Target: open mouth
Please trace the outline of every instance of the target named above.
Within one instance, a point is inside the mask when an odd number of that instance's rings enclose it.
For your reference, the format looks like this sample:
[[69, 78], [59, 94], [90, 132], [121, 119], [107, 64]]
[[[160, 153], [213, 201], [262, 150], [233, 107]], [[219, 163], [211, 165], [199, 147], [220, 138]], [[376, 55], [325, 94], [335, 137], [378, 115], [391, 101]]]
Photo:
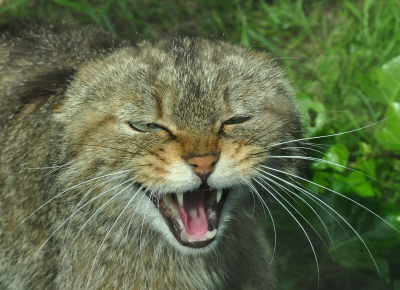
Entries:
[[197, 248], [203, 247], [211, 243], [214, 239], [217, 233], [220, 215], [229, 191], [228, 189], [207, 189], [202, 189], [181, 193], [174, 193], [168, 194], [162, 197], [149, 196], [159, 210], [177, 241], [183, 245], [188, 247]]

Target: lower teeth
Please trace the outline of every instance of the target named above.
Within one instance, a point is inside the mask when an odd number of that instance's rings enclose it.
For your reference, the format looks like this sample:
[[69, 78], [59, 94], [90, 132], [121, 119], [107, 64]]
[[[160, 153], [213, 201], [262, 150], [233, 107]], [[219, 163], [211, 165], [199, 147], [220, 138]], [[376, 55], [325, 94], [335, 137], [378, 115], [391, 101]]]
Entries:
[[205, 235], [203, 236], [190, 237], [187, 233], [182, 231], [180, 234], [180, 237], [183, 242], [193, 242], [204, 241], [209, 240], [215, 237], [217, 233], [217, 229], [212, 230], [214, 231], [207, 231]]

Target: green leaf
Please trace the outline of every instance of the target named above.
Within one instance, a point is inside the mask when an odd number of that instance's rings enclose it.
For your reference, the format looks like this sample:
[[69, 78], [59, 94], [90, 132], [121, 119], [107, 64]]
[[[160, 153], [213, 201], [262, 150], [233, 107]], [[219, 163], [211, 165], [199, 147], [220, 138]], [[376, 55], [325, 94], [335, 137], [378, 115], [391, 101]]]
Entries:
[[325, 155], [322, 159], [326, 161], [326, 162], [320, 161], [322, 162], [316, 162], [311, 165], [311, 169], [316, 170], [324, 170], [330, 168], [331, 168], [339, 172], [344, 172], [346, 168], [348, 161], [348, 156], [349, 158], [350, 153], [346, 146], [342, 145], [336, 145], [331, 147], [327, 150], [327, 151]]
[[[332, 175], [330, 172], [318, 171], [318, 170], [314, 172], [313, 177], [313, 181], [314, 183], [322, 186], [328, 188], [330, 188], [330, 180]], [[325, 191], [323, 188], [310, 183], [308, 183], [307, 186], [312, 192], [319, 193], [324, 193]]]
[[315, 136], [319, 132], [321, 131], [326, 122], [327, 118], [326, 109], [323, 103], [314, 101], [308, 95], [302, 94], [297, 96], [297, 101], [301, 111], [309, 113], [306, 122], [305, 126], [307, 130], [311, 136]]
[[[399, 246], [400, 242], [400, 236], [397, 231], [386, 224], [382, 221], [371, 222], [363, 216], [357, 218], [364, 223], [364, 227], [369, 226], [366, 230], [360, 232], [360, 229], [356, 229], [359, 234], [374, 257], [382, 276], [385, 277], [388, 275], [387, 261], [384, 259], [378, 258], [379, 255], [383, 255]], [[335, 260], [345, 267], [367, 269], [374, 271], [374, 265], [370, 256], [365, 246], [356, 235], [350, 238], [346, 235], [342, 233], [335, 242], [334, 253]], [[398, 216], [394, 215], [389, 215], [385, 219], [396, 228], [399, 229], [400, 225], [400, 220]]]
[[371, 177], [375, 179], [376, 177], [376, 163], [374, 159], [372, 158], [357, 158], [357, 168], [361, 171], [365, 173]]
[[387, 119], [384, 126], [381, 130], [377, 130], [374, 135], [378, 142], [386, 147], [391, 150], [395, 150], [400, 151], [400, 102], [394, 102], [390, 103], [386, 115]]
[[369, 74], [361, 76], [361, 86], [368, 96], [380, 103], [385, 104], [392, 102], [400, 101], [400, 56], [399, 56], [386, 63], [380, 68], [374, 68], [370, 70]]
[[358, 172], [351, 172], [349, 175], [344, 177], [342, 175], [341, 179], [351, 186], [352, 191], [358, 195], [362, 197], [371, 197], [375, 195], [374, 191], [369, 181], [366, 180], [366, 176]]
[[[348, 268], [366, 269], [377, 272], [373, 261], [366, 250], [365, 251], [360, 247], [353, 247], [350, 249], [346, 247], [346, 250], [337, 248], [333, 253], [335, 261], [342, 265], [343, 267]], [[386, 278], [388, 271], [388, 267], [386, 259], [376, 258], [375, 257], [375, 261], [380, 271], [382, 276]]]
[[366, 143], [362, 141], [359, 141], [359, 149], [361, 154], [363, 155], [367, 155], [371, 153], [372, 151], [372, 147], [371, 145]]

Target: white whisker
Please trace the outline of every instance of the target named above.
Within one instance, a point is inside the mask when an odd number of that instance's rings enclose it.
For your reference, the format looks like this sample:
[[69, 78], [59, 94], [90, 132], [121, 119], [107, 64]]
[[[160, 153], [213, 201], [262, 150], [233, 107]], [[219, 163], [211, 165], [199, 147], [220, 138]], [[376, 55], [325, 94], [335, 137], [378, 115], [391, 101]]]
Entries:
[[319, 153], [323, 155], [327, 155], [324, 152], [319, 150], [307, 147], [298, 146], [295, 146], [291, 147], [283, 147], [286, 149], [302, 149], [312, 151]]
[[[283, 190], [290, 196], [292, 194], [304, 202], [314, 213], [320, 221], [323, 226], [325, 229], [333, 247], [334, 247], [334, 243], [328, 229], [322, 219], [311, 205], [305, 200], [300, 196], [293, 191], [290, 190], [284, 186], [273, 180], [261, 174], [258, 176], [262, 176], [262, 178], [266, 178], [267, 180], [272, 182], [282, 189]], [[260, 169], [256, 169], [262, 172], [271, 176], [272, 177], [284, 182], [290, 186], [293, 187], [297, 187], [291, 183], [272, 174]], [[318, 233], [316, 232], [317, 234], [328, 249], [329, 253], [330, 251], [329, 247], [325, 244], [324, 240], [320, 237]], [[327, 210], [326, 213], [330, 214]], [[331, 253], [332, 259], [333, 257]], [[300, 191], [300, 188], [296, 188], [299, 189]], [[334, 218], [332, 215], [331, 216]]]
[[[89, 218], [83, 225], [75, 236], [61, 261], [65, 261], [64, 260], [67, 254], [75, 242], [80, 233], [83, 229], [96, 214], [111, 201], [120, 194], [127, 188], [133, 184], [135, 182], [133, 182], [122, 190], [120, 191], [112, 197], [94, 212]], [[108, 192], [112, 191], [112, 190], [132, 181], [134, 179], [129, 179], [120, 184], [117, 185], [98, 195], [90, 200], [80, 207], [77, 211], [84, 207], [93, 201], [99, 198]]]
[[[315, 185], [325, 189], [336, 194], [345, 198], [365, 209], [377, 217], [388, 225], [399, 233], [400, 233], [400, 232], [389, 223], [382, 218], [378, 215], [364, 206], [350, 198], [340, 193], [313, 182], [300, 177], [283, 171], [272, 168], [267, 167], [265, 166], [261, 166], [268, 169], [280, 172], [308, 182]], [[342, 217], [338, 214], [338, 215], [353, 231], [358, 237], [368, 252], [376, 268], [379, 275], [380, 277], [381, 275], [379, 269], [373, 256], [368, 247], [357, 231]], [[336, 211], [331, 208], [328, 204], [324, 203], [329, 208], [336, 213], [337, 213]], [[312, 197], [311, 193], [309, 196]]]
[[[78, 209], [81, 204], [84, 200], [92, 191], [101, 186], [114, 180], [121, 178], [122, 177], [118, 176], [102, 182], [88, 190], [79, 202], [75, 207], [74, 211], [73, 212], [70, 217], [70, 219], [67, 226], [65, 230], [65, 232], [67, 232], [69, 228], [72, 221], [73, 217], [78, 211]], [[65, 236], [63, 243], [64, 244], [65, 239], [66, 239], [70, 236]], [[102, 194], [98, 195], [101, 196]]]
[[[333, 258], [332, 254], [329, 248], [329, 247], [324, 240], [320, 235], [318, 232], [306, 218], [282, 195], [273, 187], [267, 182], [265, 184], [267, 185], [278, 195], [292, 208], [301, 216], [314, 231], [318, 236], [327, 249]], [[320, 221], [323, 226], [325, 229], [332, 244], [333, 244], [333, 241], [326, 226], [319, 215], [318, 214], [305, 200], [293, 192], [292, 192], [288, 195], [292, 194], [296, 196], [304, 202], [314, 213]], [[275, 181], [259, 173], [256, 174], [262, 179], [265, 179], [273, 183], [279, 187], [286, 192], [287, 188], [286, 188]]]
[[[126, 236], [126, 240], [128, 239], [128, 235], [130, 226], [136, 212], [138, 208], [141, 203], [142, 199], [146, 196], [146, 194], [142, 194], [142, 196], [138, 202], [135, 209], [132, 213], [132, 215], [130, 219], [127, 227]], [[146, 189], [145, 193], [147, 191]], [[126, 246], [128, 246], [127, 243]]]
[[[308, 191], [306, 187], [305, 187], [297, 181], [292, 179], [293, 178], [289, 176], [288, 178], [293, 182], [297, 184], [297, 186], [290, 182], [286, 183], [293, 188], [297, 189], [306, 194], [307, 197], [326, 212], [342, 229], [350, 239], [350, 235], [349, 234], [339, 221], [331, 214], [331, 212], [326, 209], [323, 205], [327, 204], [321, 200], [321, 197], [325, 197], [323, 196], [316, 196], [311, 192]], [[273, 177], [277, 178], [276, 176], [272, 175]], [[287, 181], [283, 180], [281, 180], [285, 182]], [[339, 215], [338, 213], [335, 214]], [[333, 246], [335, 247], [334, 243]]]
[[20, 168], [25, 169], [32, 170], [36, 170], [53, 169], [59, 169], [68, 165], [74, 162], [74, 160], [71, 161], [66, 163], [67, 164], [53, 166], [41, 167], [29, 167], [19, 166]]
[[274, 234], [274, 243], [273, 252], [271, 256], [271, 260], [269, 265], [268, 268], [270, 267], [272, 263], [276, 252], [277, 242], [277, 236], [275, 224], [272, 214], [269, 208], [256, 189], [253, 184], [248, 181], [245, 181], [246, 183], [249, 187], [251, 191], [255, 193], [261, 202], [264, 213], [265, 216], [265, 209], [263, 208], [266, 208], [268, 212], [272, 222]]
[[399, 114], [394, 114], [394, 115], [387, 117], [381, 120], [365, 126], [361, 127], [360, 128], [344, 132], [333, 134], [325, 135], [323, 136], [309, 137], [297, 139], [283, 142], [270, 145], [267, 147], [273, 147], [285, 144], [301, 141], [317, 139], [330, 137], [343, 135], [362, 130], [375, 125], [382, 122], [386, 121], [386, 120], [395, 116]]
[[27, 220], [31, 217], [38, 211], [46, 205], [53, 201], [53, 200], [57, 198], [68, 191], [78, 187], [89, 182], [102, 178], [113, 175], [121, 173], [130, 171], [131, 169], [127, 170], [124, 170], [119, 172], [113, 173], [108, 174], [93, 178], [82, 182], [63, 191], [50, 199], [46, 202], [40, 206], [33, 212], [27, 217], [22, 220], [15, 228], [2, 239], [1, 238], [0, 242], [2, 241], [12, 234], [16, 230]]
[[320, 278], [319, 271], [319, 266], [317, 257], [316, 252], [308, 235], [301, 223], [298, 220], [283, 203], [269, 190], [261, 183], [255, 178], [253, 179], [262, 187], [279, 203], [292, 217], [300, 227], [304, 233], [310, 245], [315, 258], [316, 263], [317, 267], [318, 277], [318, 289], [319, 287], [319, 282]]
[[[89, 286], [91, 279], [92, 272], [94, 268], [96, 261], [105, 242], [107, 238], [119, 219], [122, 215], [126, 209], [134, 199], [138, 193], [139, 193], [142, 188], [141, 186], [137, 191], [132, 197], [124, 208], [116, 219], [107, 233], [100, 246], [93, 261], [92, 266], [90, 270], [87, 284], [87, 288]], [[127, 189], [129, 187], [135, 183], [133, 182], [130, 184], [122, 190], [121, 189], [120, 193]]]
[[142, 235], [143, 227], [145, 219], [145, 218], [148, 208], [151, 198], [152, 194], [153, 196], [153, 191], [150, 192], [150, 198], [149, 196], [145, 211], [142, 221], [141, 230], [140, 228], [139, 244], [139, 251], [141, 254], [142, 246]]
[[268, 158], [287, 159], [300, 159], [314, 161], [320, 162], [332, 165], [345, 169], [361, 174], [378, 183], [388, 188], [388, 186], [387, 186], [378, 180], [364, 173], [359, 171], [330, 161], [318, 158], [303, 156], [268, 156]]
[[326, 190], [336, 194], [344, 198], [349, 200], [354, 203], [366, 210], [384, 222], [393, 229], [397, 232], [400, 233], [400, 231], [398, 230], [388, 222], [378, 215], [371, 210], [361, 204], [350, 198], [340, 193], [328, 188], [311, 181], [296, 175], [285, 172], [277, 169], [271, 168], [261, 165], [261, 167], [262, 167], [276, 171], [287, 175], [292, 176], [299, 179], [310, 183]]

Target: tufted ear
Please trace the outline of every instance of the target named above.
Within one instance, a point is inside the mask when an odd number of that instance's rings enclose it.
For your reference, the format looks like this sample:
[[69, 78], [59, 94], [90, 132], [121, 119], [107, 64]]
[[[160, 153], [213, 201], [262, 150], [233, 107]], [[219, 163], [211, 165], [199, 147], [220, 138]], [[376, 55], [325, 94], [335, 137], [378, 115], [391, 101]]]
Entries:
[[[58, 69], [41, 74], [32, 76], [27, 80], [21, 81], [9, 87], [8, 96], [4, 105], [3, 108], [0, 108], [0, 112], [10, 110], [14, 113], [18, 113], [24, 106], [31, 104], [36, 107], [46, 103], [50, 96], [57, 94], [63, 94], [75, 73], [75, 69], [70, 67], [68, 68]], [[2, 87], [0, 83], [0, 88]]]
[[77, 30], [66, 24], [49, 24], [43, 25], [38, 21], [22, 22], [18, 20], [0, 25], [0, 96], [5, 98], [0, 113], [10, 111], [19, 110], [26, 105], [31, 104], [39, 105], [45, 103], [51, 95], [63, 93], [74, 76], [78, 68], [91, 59], [100, 58], [122, 44], [111, 35], [92, 27], [87, 27]]
[[57, 70], [48, 72], [44, 74], [35, 76], [34, 78], [24, 83], [20, 86], [15, 88], [15, 96], [18, 96], [18, 100], [21, 105], [43, 100], [44, 101], [51, 95], [55, 93], [59, 93], [63, 92], [76, 72], [74, 68], [65, 68], [63, 69], [57, 69]]

